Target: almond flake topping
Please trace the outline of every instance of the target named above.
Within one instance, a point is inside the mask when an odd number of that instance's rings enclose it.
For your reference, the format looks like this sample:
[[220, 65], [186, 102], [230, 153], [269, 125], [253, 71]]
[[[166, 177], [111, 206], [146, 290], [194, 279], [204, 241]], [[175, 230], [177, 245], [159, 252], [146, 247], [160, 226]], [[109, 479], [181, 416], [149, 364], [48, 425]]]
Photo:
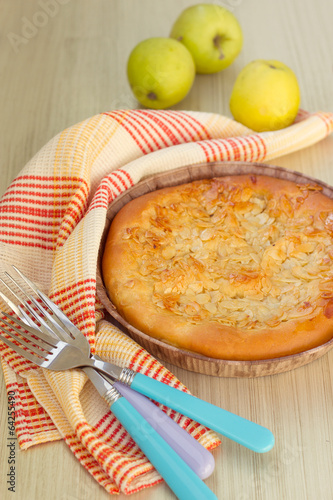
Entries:
[[[234, 327], [251, 329], [277, 326], [281, 322], [296, 318], [314, 316], [321, 299], [324, 307], [325, 300], [333, 297], [333, 212], [297, 216], [297, 207], [301, 206], [314, 188], [299, 186], [298, 193], [273, 195], [267, 192], [258, 192], [255, 185], [243, 188], [228, 184], [221, 179], [194, 182], [175, 192], [173, 200], [163, 206], [163, 196], [140, 215], [140, 223], [125, 229], [123, 236], [137, 262], [137, 270], [142, 280], [150, 285], [152, 300], [157, 307], [184, 316], [193, 324], [205, 319]], [[132, 276], [126, 276], [126, 287], [133, 286]]]

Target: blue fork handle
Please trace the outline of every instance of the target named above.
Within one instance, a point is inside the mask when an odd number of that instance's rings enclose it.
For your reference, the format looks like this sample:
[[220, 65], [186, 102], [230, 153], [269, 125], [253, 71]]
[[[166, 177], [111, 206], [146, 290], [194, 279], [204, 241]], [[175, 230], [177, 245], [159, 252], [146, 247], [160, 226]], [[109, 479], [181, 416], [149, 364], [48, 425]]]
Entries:
[[166, 414], [153, 403], [150, 399], [119, 382], [115, 382], [114, 386], [149, 423], [160, 435], [178, 454], [191, 468], [201, 479], [205, 479], [211, 475], [215, 466], [215, 461], [213, 456], [210, 452]]
[[266, 452], [273, 448], [275, 440], [274, 436], [270, 430], [262, 426], [186, 393], [139, 373], [136, 373], [130, 386], [133, 389], [187, 416], [217, 432], [254, 451], [261, 453]]
[[[211, 475], [214, 470], [215, 462], [213, 455], [203, 446], [179, 425], [160, 409], [148, 398], [124, 384], [118, 381], [113, 383], [121, 395], [125, 397], [130, 403], [152, 426], [163, 438], [194, 471], [201, 479], [205, 479]], [[102, 361], [97, 354], [91, 357], [92, 361], [98, 360]], [[90, 367], [85, 369], [91, 370]]]
[[155, 468], [160, 474], [179, 500], [217, 500], [217, 497], [197, 475], [179, 456], [140, 414], [131, 405], [124, 397], [121, 397], [111, 405], [111, 410], [129, 433]]

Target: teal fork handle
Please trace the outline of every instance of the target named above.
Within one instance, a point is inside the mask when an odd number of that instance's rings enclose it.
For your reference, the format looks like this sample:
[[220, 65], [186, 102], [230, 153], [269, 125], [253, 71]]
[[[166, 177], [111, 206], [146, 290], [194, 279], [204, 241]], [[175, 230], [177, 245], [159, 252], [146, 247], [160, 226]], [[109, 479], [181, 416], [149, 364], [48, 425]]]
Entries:
[[120, 397], [111, 406], [111, 410], [129, 433], [155, 468], [161, 475], [179, 500], [217, 500], [216, 496], [208, 487], [150, 425], [130, 404], [124, 397]]
[[190, 434], [159, 408], [148, 398], [138, 392], [123, 384], [116, 382], [113, 386], [117, 389], [122, 396], [126, 398], [129, 402], [149, 423], [160, 435], [178, 454], [191, 468], [201, 479], [205, 479], [212, 474], [215, 466], [215, 461], [213, 455]]
[[266, 452], [273, 448], [275, 440], [274, 436], [270, 430], [253, 422], [184, 392], [169, 386], [163, 383], [139, 373], [136, 373], [129, 387], [187, 416], [217, 432], [252, 450], [261, 453]]

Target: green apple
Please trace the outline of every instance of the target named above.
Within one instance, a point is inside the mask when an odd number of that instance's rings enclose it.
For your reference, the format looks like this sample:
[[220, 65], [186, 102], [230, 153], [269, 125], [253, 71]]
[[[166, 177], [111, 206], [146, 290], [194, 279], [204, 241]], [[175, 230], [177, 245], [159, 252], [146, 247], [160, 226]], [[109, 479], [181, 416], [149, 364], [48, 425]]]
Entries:
[[297, 78], [293, 71], [282, 62], [275, 60], [255, 60], [246, 65], [241, 71], [237, 77], [232, 90], [230, 101], [230, 109], [233, 116], [236, 120], [251, 129], [258, 132], [278, 130], [287, 127], [293, 123], [297, 114], [300, 103], [300, 91]]
[[158, 37], [147, 39], [139, 43], [132, 51], [129, 57], [127, 67], [127, 74], [129, 83], [136, 98], [145, 107], [156, 109], [164, 109], [178, 103], [187, 95], [191, 88], [195, 77], [195, 67], [193, 59], [186, 47], [174, 39]]
[[243, 37], [242, 30], [238, 21], [234, 15], [224, 7], [214, 4], [197, 4], [186, 9], [182, 12], [174, 24], [170, 33], [170, 37], [179, 41], [186, 46], [191, 53], [195, 63], [197, 73], [213, 73], [221, 71], [230, 65], [238, 55], [241, 50], [243, 43]]

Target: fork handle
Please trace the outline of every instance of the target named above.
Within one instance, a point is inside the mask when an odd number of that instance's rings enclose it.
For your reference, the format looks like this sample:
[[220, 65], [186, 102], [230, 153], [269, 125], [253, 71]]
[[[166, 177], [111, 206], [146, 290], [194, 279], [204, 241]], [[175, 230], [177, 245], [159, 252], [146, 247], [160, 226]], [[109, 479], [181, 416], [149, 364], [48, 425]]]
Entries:
[[273, 448], [275, 440], [274, 436], [270, 430], [253, 422], [207, 402], [189, 394], [179, 390], [152, 378], [136, 372], [128, 368], [121, 368], [113, 364], [95, 359], [92, 357], [87, 360], [94, 368], [101, 371], [114, 381], [118, 380], [138, 392], [181, 413], [210, 428], [247, 448], [259, 453], [267, 452]]
[[[215, 467], [215, 461], [213, 455], [192, 436], [152, 402], [149, 398], [134, 390], [124, 383], [118, 381], [113, 383], [122, 396], [124, 396], [130, 403], [152, 426], [163, 438], [194, 471], [201, 479], [205, 479], [211, 475]], [[96, 360], [102, 362], [104, 367], [107, 363], [100, 359], [96, 354], [89, 359], [95, 364]]]
[[115, 382], [114, 386], [149, 423], [160, 435], [178, 454], [191, 468], [201, 479], [205, 479], [211, 475], [215, 466], [215, 461], [213, 455], [192, 436], [165, 413], [154, 404], [150, 399], [119, 382]]
[[151, 426], [130, 404], [124, 397], [119, 397], [111, 406], [111, 410], [129, 433], [155, 468], [161, 475], [178, 498], [180, 500], [187, 500], [190, 498], [194, 500], [217, 500], [216, 496], [208, 487]]
[[274, 445], [274, 436], [270, 430], [264, 427], [193, 396], [189, 394], [169, 386], [150, 377], [137, 373], [131, 372], [135, 374], [130, 377], [130, 387], [135, 390], [191, 418], [254, 451], [261, 453], [269, 451]]

